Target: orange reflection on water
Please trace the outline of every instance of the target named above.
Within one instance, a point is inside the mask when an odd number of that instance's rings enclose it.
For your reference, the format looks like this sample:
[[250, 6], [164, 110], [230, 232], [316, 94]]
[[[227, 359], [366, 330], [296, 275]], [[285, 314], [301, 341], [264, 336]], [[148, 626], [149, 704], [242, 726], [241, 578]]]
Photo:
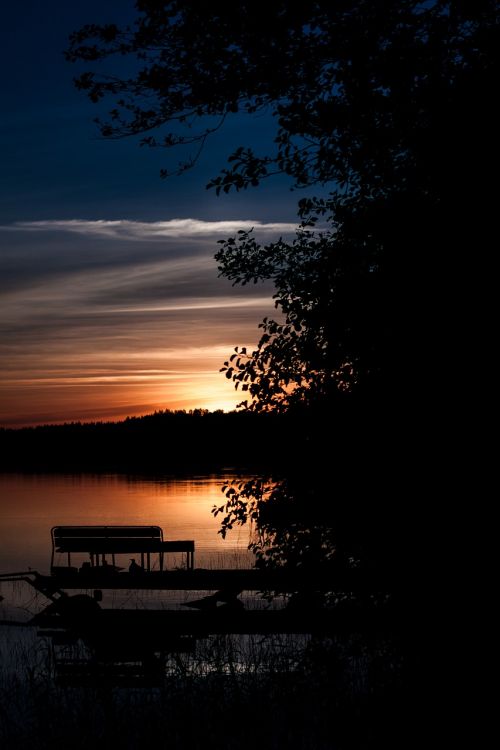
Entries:
[[214, 567], [252, 564], [248, 551], [249, 531], [247, 527], [235, 531], [224, 541], [218, 532], [221, 522], [210, 513], [213, 506], [222, 504], [221, 486], [228, 481], [228, 477], [213, 476], [153, 479], [137, 479], [114, 475], [33, 475], [14, 474], [0, 476], [0, 572], [25, 570], [29, 567], [45, 572], [49, 569], [51, 547], [50, 530], [53, 525], [132, 524], [156, 524], [162, 527], [165, 539], [194, 539], [196, 547], [195, 567]]

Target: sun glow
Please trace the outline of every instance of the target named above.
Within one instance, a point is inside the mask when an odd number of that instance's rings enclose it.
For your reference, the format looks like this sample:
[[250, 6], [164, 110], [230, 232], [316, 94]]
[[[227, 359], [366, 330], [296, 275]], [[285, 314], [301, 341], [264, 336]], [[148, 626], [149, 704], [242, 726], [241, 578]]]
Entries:
[[21, 426], [51, 422], [111, 420], [122, 419], [128, 416], [137, 416], [165, 409], [201, 409], [232, 411], [242, 399], [233, 386], [218, 370], [220, 359], [217, 352], [213, 357], [213, 368], [196, 370], [197, 361], [169, 362], [169, 367], [136, 370], [118, 366], [99, 370], [89, 362], [82, 362], [79, 367], [72, 366], [66, 369], [47, 368], [43, 374], [22, 377], [22, 373], [13, 373], [0, 384], [0, 423], [13, 426]]
[[[116, 420], [167, 409], [202, 409], [231, 411], [245, 398], [219, 370], [237, 345], [253, 350], [259, 338], [258, 324], [265, 316], [276, 315], [271, 288], [259, 285], [232, 290], [225, 279], [218, 278], [213, 254], [218, 238], [230, 228], [224, 223], [191, 222], [145, 225], [127, 222], [62, 223], [42, 222], [43, 227], [33, 224], [0, 229], [6, 248], [16, 242], [16, 257], [25, 269], [21, 283], [10, 285], [0, 299], [0, 354], [3, 366], [0, 375], [0, 425], [7, 427], [78, 421]], [[11, 271], [8, 251], [5, 256], [6, 279]], [[265, 226], [270, 234], [284, 227]]]

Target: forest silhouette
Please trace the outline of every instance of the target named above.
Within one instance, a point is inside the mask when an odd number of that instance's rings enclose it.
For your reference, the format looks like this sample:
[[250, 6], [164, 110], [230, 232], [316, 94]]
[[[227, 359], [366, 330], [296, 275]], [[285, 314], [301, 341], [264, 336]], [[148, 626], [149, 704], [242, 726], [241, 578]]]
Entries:
[[[286, 451], [274, 437], [288, 418], [276, 415], [257, 415], [244, 412], [211, 412], [207, 409], [173, 410], [168, 409], [139, 417], [132, 417], [116, 422], [74, 422], [62, 424], [51, 424], [15, 429], [0, 429], [0, 465], [3, 470], [48, 471], [104, 471], [169, 473], [202, 471], [215, 472], [230, 466], [243, 471], [270, 466], [276, 459], [279, 464], [286, 460]], [[231, 439], [231, 435], [238, 435], [238, 440]]]

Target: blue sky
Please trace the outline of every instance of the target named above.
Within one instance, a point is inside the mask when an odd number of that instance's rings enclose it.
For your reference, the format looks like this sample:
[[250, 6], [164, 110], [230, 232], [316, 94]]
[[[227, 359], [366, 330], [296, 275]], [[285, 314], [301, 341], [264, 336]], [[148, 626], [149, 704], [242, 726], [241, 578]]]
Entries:
[[84, 0], [68, 3], [61, 0], [30, 1], [5, 6], [2, 13], [0, 82], [3, 102], [1, 131], [2, 165], [0, 222], [56, 218], [116, 218], [158, 220], [172, 217], [213, 219], [242, 217], [283, 221], [293, 219], [297, 196], [287, 189], [288, 183], [280, 178], [262, 185], [259, 189], [217, 198], [214, 192], [204, 190], [208, 180], [217, 174], [231, 150], [250, 141], [257, 146], [268, 144], [273, 135], [270, 118], [233, 116], [222, 130], [211, 138], [196, 168], [180, 177], [163, 180], [159, 178], [159, 168], [177, 162], [175, 153], [138, 147], [137, 140], [105, 141], [100, 137], [92, 118], [107, 111], [105, 105], [95, 106], [71, 84], [79, 68], [65, 61], [63, 55], [69, 33], [87, 22], [128, 21], [133, 4], [126, 0]]
[[240, 400], [217, 370], [235, 345], [252, 346], [258, 340], [258, 320], [273, 310], [271, 286], [237, 289], [218, 277], [213, 257], [217, 240], [252, 222], [265, 240], [292, 232], [298, 194], [290, 191], [287, 180], [278, 177], [254, 190], [218, 197], [204, 186], [224, 166], [226, 156], [239, 145], [267, 146], [273, 134], [269, 115], [248, 119], [236, 115], [208, 143], [194, 171], [162, 181], [159, 170], [175, 163], [175, 154], [139, 147], [133, 139], [109, 142], [101, 139], [92, 119], [105, 110], [94, 106], [71, 85], [77, 69], [63, 59], [69, 33], [85, 23], [126, 22], [133, 14], [133, 4], [126, 0], [31, 1], [4, 6], [0, 33], [2, 116], [0, 123], [2, 166], [0, 183], [0, 354], [5, 365], [0, 380], [0, 424], [13, 425], [81, 419], [115, 418], [165, 408], [231, 408]]

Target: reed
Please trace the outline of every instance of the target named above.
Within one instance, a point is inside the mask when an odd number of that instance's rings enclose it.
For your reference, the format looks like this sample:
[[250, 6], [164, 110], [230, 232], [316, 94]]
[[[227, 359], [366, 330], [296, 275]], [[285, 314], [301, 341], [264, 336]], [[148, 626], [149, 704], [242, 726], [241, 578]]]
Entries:
[[161, 748], [255, 748], [258, 744], [270, 748], [299, 748], [321, 750], [328, 748], [362, 748], [388, 744], [388, 735], [394, 732], [396, 719], [401, 713], [403, 661], [393, 642], [381, 639], [368, 641], [356, 635], [330, 639], [276, 635], [267, 637], [213, 636], [198, 642], [194, 654], [171, 654], [166, 660], [164, 678], [159, 687], [121, 688], [102, 683], [85, 687], [61, 686], [54, 679], [54, 653], [48, 642], [35, 636], [32, 628], [1, 625], [0, 633], [0, 746], [6, 750], [58, 750], [118, 747], [130, 750], [152, 743]]

